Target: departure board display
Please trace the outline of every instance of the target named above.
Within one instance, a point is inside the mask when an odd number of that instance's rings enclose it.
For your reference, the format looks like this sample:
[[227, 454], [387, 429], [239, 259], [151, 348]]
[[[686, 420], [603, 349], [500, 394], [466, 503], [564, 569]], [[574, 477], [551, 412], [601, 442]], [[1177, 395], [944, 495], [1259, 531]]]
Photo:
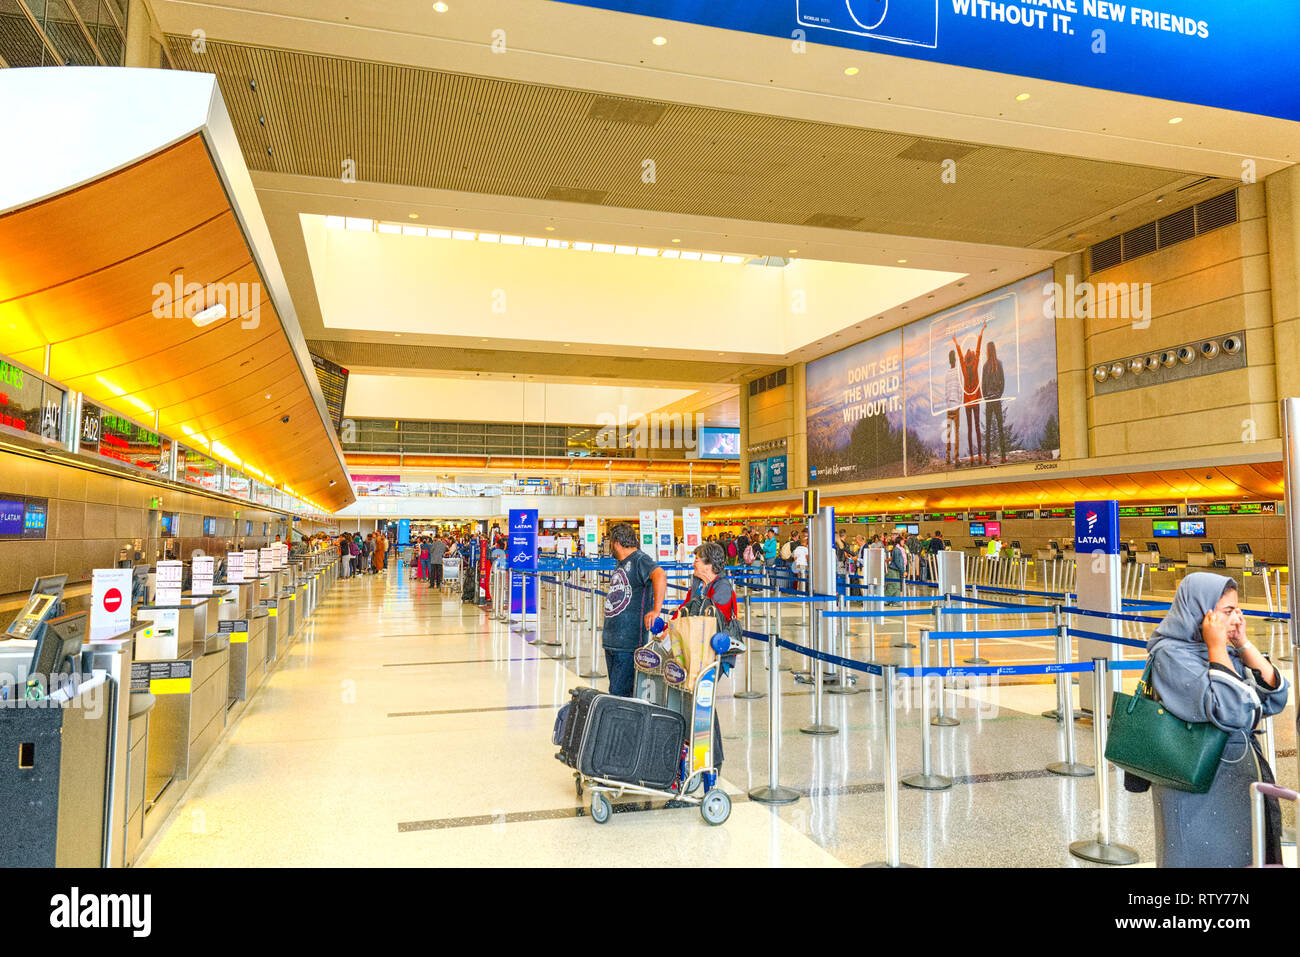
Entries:
[[178, 445], [177, 456], [177, 480], [215, 492], [220, 491], [219, 486], [221, 478], [221, 465], [202, 453], [182, 445]]
[[311, 357], [322, 392], [328, 413], [337, 431], [341, 428], [349, 374], [348, 370], [331, 361], [313, 353]]
[[991, 520], [996, 521], [999, 517], [999, 510], [975, 510], [968, 513], [969, 520], [973, 522], [986, 522]]
[[165, 446], [170, 445], [160, 435], [121, 416], [105, 412], [101, 416], [98, 454], [153, 472], [164, 471], [163, 456]]
[[924, 520], [928, 522], [939, 521], [939, 522], [956, 521], [966, 521], [966, 512], [929, 512], [924, 514]]
[[1024, 509], [1020, 510], [1003, 510], [1003, 520], [1013, 520], [1034, 519], [1038, 516], [1036, 510], [1032, 509]]
[[1201, 515], [1273, 515], [1277, 513], [1276, 503], [1268, 502], [1256, 502], [1252, 503], [1200, 503], [1187, 505], [1187, 514], [1192, 516]]
[[1039, 509], [1038, 516], [1041, 519], [1074, 518], [1075, 511], [1073, 506], [1062, 506], [1043, 509]]
[[1177, 517], [1180, 513], [1179, 505], [1145, 505], [1143, 506], [1120, 506], [1118, 510], [1119, 517]]

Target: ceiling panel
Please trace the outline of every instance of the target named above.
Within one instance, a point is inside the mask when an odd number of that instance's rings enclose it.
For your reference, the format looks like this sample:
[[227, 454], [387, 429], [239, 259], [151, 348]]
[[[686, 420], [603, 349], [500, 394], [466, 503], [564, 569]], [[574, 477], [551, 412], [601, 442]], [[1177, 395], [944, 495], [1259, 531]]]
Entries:
[[[152, 414], [137, 411], [122, 395], [131, 395], [158, 412], [158, 429], [185, 442], [184, 425], [229, 447], [236, 455], [327, 507], [340, 508], [353, 498], [344, 470], [278, 314], [266, 296], [266, 289], [201, 137], [196, 136], [95, 182], [0, 217], [0, 329], [8, 327], [6, 352], [40, 369], [48, 343], [51, 375], [96, 401], [152, 424]], [[257, 325], [248, 327], [237, 298], [228, 317], [199, 329], [176, 309], [172, 317], [156, 307], [155, 283], [171, 283], [178, 272], [187, 284], [258, 283], [239, 299], [257, 310]]]
[[[593, 92], [209, 40], [202, 54], [193, 53], [191, 36], [169, 36], [169, 54], [177, 68], [216, 73], [250, 169], [340, 180], [345, 160], [354, 160], [359, 181], [537, 199], [559, 194], [608, 206], [773, 223], [852, 222], [855, 231], [1024, 247], [1078, 249], [1086, 245], [1075, 226], [1127, 203], [1189, 185], [1199, 178], [1172, 170], [915, 137], [911, 135], [720, 109], [604, 96]], [[1183, 195], [1189, 203], [1224, 189], [1228, 181], [1213, 178]], [[944, 183], [941, 176], [943, 158], [958, 159], [956, 182]], [[592, 109], [600, 103], [624, 104], [626, 112]], [[643, 176], [645, 160], [654, 162], [654, 177]]]

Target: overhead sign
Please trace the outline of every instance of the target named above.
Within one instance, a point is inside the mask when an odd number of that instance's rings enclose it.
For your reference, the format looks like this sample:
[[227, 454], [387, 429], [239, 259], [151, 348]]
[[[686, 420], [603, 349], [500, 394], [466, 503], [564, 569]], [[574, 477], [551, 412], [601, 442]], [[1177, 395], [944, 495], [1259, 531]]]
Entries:
[[1111, 556], [1119, 553], [1118, 516], [1118, 502], [1113, 500], [1079, 502], [1075, 503], [1075, 551], [1080, 554], [1100, 552]]
[[1259, 0], [1243, 6], [1215, 0], [1146, 0], [1141, 4], [1086, 0], [746, 0], [742, 2], [703, 2], [699, 0], [559, 0], [577, 5], [780, 38], [796, 53], [805, 42], [1001, 73], [1300, 121], [1300, 86], [1294, 82], [1294, 43], [1300, 32], [1300, 6], [1289, 0]]
[[92, 641], [112, 638], [130, 629], [132, 613], [129, 597], [132, 592], [132, 580], [134, 572], [132, 568], [95, 569], [92, 573], [92, 599], [88, 639]]

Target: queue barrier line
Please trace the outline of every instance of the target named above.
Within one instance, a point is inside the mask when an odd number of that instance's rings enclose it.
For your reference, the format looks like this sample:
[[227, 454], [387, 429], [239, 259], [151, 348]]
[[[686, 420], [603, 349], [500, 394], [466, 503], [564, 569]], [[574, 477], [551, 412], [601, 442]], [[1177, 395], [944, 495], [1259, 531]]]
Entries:
[[1164, 619], [1155, 617], [1121, 614], [1090, 610], [1071, 606], [1061, 608], [1063, 613], [1074, 614], [1113, 620], [1160, 624]]
[[935, 631], [929, 632], [928, 637], [933, 640], [970, 640], [975, 637], [984, 638], [1031, 638], [1054, 637], [1059, 633], [1056, 628], [1045, 629], [1013, 629], [989, 631]]
[[887, 596], [877, 595], [861, 595], [857, 596], [839, 595], [847, 602], [891, 602], [914, 603], [923, 602], [933, 605], [935, 601], [935, 597], [916, 596], [891, 598]]
[[933, 615], [935, 610], [931, 607], [920, 609], [908, 609], [881, 611], [821, 611], [822, 617], [836, 618], [865, 619], [906, 617], [921, 615]]
[[1051, 606], [1037, 605], [1030, 605], [964, 596], [953, 595], [944, 597], [952, 600], [983, 605], [998, 608], [1020, 609], [1032, 612], [1049, 612], [1053, 610]]
[[[967, 615], [973, 616], [997, 614], [997, 612], [984, 608], [954, 608], [946, 606], [940, 606], [938, 614], [958, 616]], [[1011, 606], [1030, 610], [1024, 613], [1049, 614], [1054, 614], [1054, 609], [1050, 607], [1038, 606]]]
[[1145, 649], [1149, 647], [1148, 642], [1143, 640], [1123, 638], [1109, 634], [1093, 632], [1079, 629], [1067, 628], [1067, 634], [1071, 637], [1079, 637], [1097, 641], [1133, 647], [1139, 647]]

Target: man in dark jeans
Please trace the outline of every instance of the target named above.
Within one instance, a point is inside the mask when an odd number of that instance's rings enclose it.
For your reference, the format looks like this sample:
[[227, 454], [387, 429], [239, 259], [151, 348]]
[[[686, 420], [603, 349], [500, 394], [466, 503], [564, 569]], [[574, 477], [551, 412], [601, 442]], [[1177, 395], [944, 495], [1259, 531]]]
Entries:
[[441, 587], [443, 580], [443, 560], [447, 552], [447, 543], [440, 538], [434, 538], [429, 547], [429, 584], [430, 588]]
[[661, 613], [667, 585], [666, 573], [650, 556], [640, 550], [638, 532], [627, 524], [617, 524], [609, 531], [611, 548], [618, 563], [611, 576], [606, 596], [603, 641], [611, 694], [623, 697], [633, 697], [635, 689], [634, 652], [645, 643], [647, 633], [654, 619]]
[[984, 427], [984, 463], [988, 465], [993, 449], [993, 431], [996, 424], [1000, 462], [1006, 463], [1006, 431], [1002, 398], [1005, 386], [1005, 375], [1003, 366], [997, 356], [995, 342], [989, 341], [986, 350], [987, 358], [982, 371], [982, 389], [985, 402]]

